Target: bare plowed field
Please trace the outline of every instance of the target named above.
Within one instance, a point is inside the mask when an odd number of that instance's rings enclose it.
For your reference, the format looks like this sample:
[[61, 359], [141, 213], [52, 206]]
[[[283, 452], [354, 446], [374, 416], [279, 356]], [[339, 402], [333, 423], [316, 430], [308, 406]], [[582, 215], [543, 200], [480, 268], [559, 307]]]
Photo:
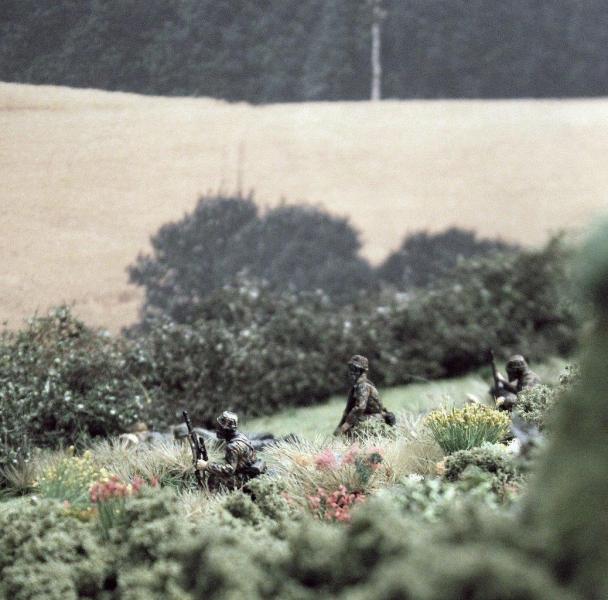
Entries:
[[387, 101], [380, 103], [320, 103], [253, 106], [205, 99], [148, 97], [100, 91], [0, 83], [0, 319], [16, 327], [21, 319], [62, 301], [75, 302], [77, 313], [91, 323], [116, 329], [135, 320], [142, 293], [128, 284], [125, 268], [139, 252], [147, 250], [149, 237], [162, 223], [179, 218], [193, 207], [199, 195], [209, 190], [254, 189], [257, 200], [270, 206], [284, 199], [319, 204], [336, 213], [348, 216], [363, 235], [364, 253], [376, 263], [397, 246], [405, 233], [424, 228], [436, 230], [453, 224], [476, 229], [482, 234], [530, 244], [541, 243], [552, 230], [583, 227], [608, 205], [608, 100], [531, 101]]

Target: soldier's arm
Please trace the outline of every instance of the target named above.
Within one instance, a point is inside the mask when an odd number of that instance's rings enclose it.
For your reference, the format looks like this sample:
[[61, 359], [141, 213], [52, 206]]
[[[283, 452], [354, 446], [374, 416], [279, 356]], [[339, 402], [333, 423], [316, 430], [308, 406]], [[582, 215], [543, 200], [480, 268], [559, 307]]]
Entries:
[[220, 475], [231, 475], [235, 473], [238, 462], [238, 455], [235, 449], [229, 446], [227, 446], [225, 454], [225, 464], [211, 463], [207, 466], [207, 470], [212, 473]]
[[514, 394], [516, 394], [518, 390], [517, 385], [518, 384], [513, 384], [505, 379], [506, 378], [502, 378], [500, 382], [502, 390], [504, 390]]
[[534, 373], [530, 372], [525, 375], [522, 380], [522, 389], [526, 389], [535, 387], [535, 386], [540, 384], [540, 378]]

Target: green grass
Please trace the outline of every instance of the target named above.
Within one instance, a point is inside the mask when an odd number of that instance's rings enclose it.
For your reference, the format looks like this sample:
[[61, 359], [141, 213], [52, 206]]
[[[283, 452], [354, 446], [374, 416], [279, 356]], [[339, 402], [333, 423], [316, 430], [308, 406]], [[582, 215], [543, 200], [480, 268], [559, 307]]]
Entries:
[[[489, 403], [488, 391], [491, 378], [489, 370], [459, 378], [419, 383], [383, 389], [379, 390], [384, 405], [390, 410], [398, 414], [403, 412], [416, 413], [425, 412], [441, 405], [448, 406], [461, 406], [469, 393], [475, 395], [483, 401]], [[347, 391], [345, 386], [344, 395], [331, 397], [326, 403], [309, 407], [290, 408], [272, 415], [248, 420], [242, 425], [245, 431], [258, 432], [267, 431], [277, 435], [285, 435], [291, 433], [310, 439], [320, 436], [331, 435], [340, 419], [346, 403]], [[544, 382], [555, 384], [567, 361], [555, 358], [541, 365], [532, 366]]]

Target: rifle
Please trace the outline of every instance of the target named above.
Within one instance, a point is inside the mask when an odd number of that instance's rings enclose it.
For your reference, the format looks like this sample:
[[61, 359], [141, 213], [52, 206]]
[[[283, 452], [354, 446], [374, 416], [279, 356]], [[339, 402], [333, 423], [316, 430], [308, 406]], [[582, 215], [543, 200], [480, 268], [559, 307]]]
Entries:
[[491, 365], [494, 384], [493, 389], [493, 393], [494, 399], [496, 402], [496, 391], [500, 389], [498, 373], [495, 360], [494, 354], [492, 349], [489, 349], [488, 353], [489, 355]]
[[202, 458], [203, 460], [208, 461], [208, 456], [204, 440], [203, 438], [197, 435], [193, 429], [192, 424], [187, 411], [185, 409], [182, 414], [187, 427], [189, 443], [192, 451], [196, 477], [199, 487], [204, 487], [204, 480], [203, 475], [197, 467], [197, 461]]

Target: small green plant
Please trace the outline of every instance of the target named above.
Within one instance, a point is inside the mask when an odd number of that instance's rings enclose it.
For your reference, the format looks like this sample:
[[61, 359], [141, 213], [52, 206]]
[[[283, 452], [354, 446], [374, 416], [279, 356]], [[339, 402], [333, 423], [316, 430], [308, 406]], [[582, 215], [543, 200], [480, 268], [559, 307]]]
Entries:
[[446, 454], [450, 454], [459, 450], [465, 450], [480, 446], [483, 442], [497, 443], [504, 439], [508, 431], [510, 422], [508, 414], [477, 404], [447, 410], [443, 409], [431, 412], [425, 419], [425, 424], [431, 432], [434, 438]]
[[[89, 491], [89, 496], [90, 502], [96, 506], [99, 522], [104, 539], [109, 539], [109, 533], [111, 529], [121, 524], [124, 518], [124, 512], [126, 499], [131, 496], [138, 494], [141, 488], [145, 485], [145, 481], [140, 478], [134, 479], [132, 483], [126, 483], [120, 480], [117, 476], [114, 475], [109, 477], [105, 477], [91, 485]], [[151, 486], [155, 487], [157, 482], [153, 481]]]

